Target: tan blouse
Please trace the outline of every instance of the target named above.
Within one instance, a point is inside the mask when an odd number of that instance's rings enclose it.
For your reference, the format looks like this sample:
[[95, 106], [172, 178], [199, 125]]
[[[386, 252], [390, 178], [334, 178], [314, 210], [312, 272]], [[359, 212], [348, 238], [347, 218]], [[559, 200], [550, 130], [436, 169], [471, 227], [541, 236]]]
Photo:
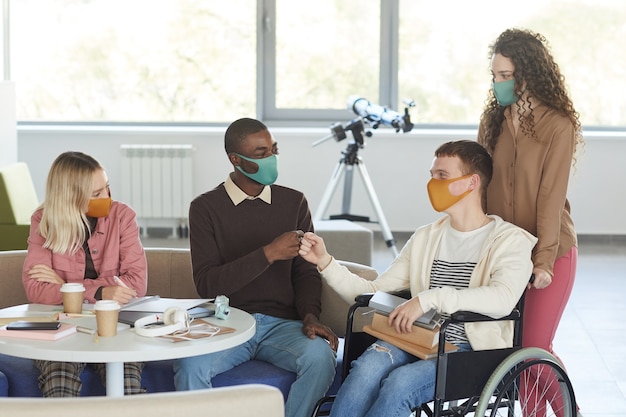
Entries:
[[[493, 155], [494, 170], [492, 179], [487, 192], [487, 208], [489, 214], [495, 214], [510, 222], [523, 228], [537, 237], [538, 242], [533, 251], [533, 261], [534, 267], [543, 269], [552, 274], [555, 259], [567, 253], [577, 242], [574, 226], [570, 213], [570, 206], [566, 197], [572, 161], [576, 143], [574, 127], [568, 119], [545, 105], [540, 105], [534, 111], [535, 129], [539, 142], [527, 136], [519, 129], [515, 136], [510, 106], [505, 112], [505, 120], [502, 132], [498, 138]], [[484, 134], [484, 128], [480, 125], [478, 135], [479, 143]]]

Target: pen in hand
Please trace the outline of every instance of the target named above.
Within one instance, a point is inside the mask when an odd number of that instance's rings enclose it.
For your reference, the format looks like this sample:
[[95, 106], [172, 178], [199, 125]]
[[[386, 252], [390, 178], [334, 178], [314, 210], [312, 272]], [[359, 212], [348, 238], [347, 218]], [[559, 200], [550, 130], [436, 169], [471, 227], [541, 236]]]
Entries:
[[[117, 285], [129, 290], [132, 291], [131, 297], [136, 297], [137, 295], [136, 291], [124, 283], [118, 276], [114, 276], [113, 278], [115, 282]], [[117, 301], [123, 304], [129, 303], [130, 299], [131, 298], [123, 298], [125, 299], [117, 300]], [[123, 296], [126, 297], [128, 296]]]
[[121, 286], [128, 289], [130, 288], [117, 276], [114, 276], [113, 278], [117, 285]]

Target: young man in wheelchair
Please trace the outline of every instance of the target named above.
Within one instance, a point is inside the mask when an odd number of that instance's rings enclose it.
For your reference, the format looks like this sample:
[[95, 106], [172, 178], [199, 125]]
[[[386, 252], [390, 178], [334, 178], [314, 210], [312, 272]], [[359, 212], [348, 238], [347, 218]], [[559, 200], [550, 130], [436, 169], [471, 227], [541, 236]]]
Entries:
[[[532, 271], [531, 252], [537, 239], [524, 230], [485, 212], [485, 193], [492, 176], [492, 160], [488, 152], [478, 142], [462, 140], [443, 144], [436, 151], [430, 171], [432, 177], [426, 186], [434, 210], [447, 214], [440, 219], [416, 230], [389, 268], [374, 281], [362, 279], [338, 264], [327, 251], [322, 238], [312, 233], [306, 233], [301, 243], [300, 256], [316, 265], [329, 285], [349, 303], [359, 294], [378, 291], [392, 292], [409, 288], [412, 297], [389, 314], [388, 323], [401, 333], [410, 333], [413, 322], [432, 307], [445, 316], [461, 310], [476, 312], [496, 318], [505, 316], [511, 312], [525, 289]], [[331, 410], [331, 416], [408, 416], [412, 410], [434, 399], [436, 372], [436, 359], [422, 360], [382, 340], [377, 340], [352, 365], [351, 371], [339, 390]], [[513, 324], [507, 321], [460, 324], [447, 333], [447, 341], [455, 345], [462, 351], [511, 347], [513, 338]]]

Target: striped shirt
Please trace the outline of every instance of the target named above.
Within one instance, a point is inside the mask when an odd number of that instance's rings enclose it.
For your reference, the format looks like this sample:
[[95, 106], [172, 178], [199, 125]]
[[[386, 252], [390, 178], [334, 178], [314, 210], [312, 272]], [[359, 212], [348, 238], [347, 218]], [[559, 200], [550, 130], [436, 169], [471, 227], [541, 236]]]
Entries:
[[[438, 252], [433, 262], [430, 280], [430, 288], [451, 287], [457, 289], [464, 289], [469, 287], [470, 277], [480, 257], [480, 250], [483, 246], [484, 241], [495, 224], [493, 221], [475, 230], [467, 232], [461, 232], [454, 229], [449, 225], [444, 233]], [[459, 323], [449, 325], [446, 334], [446, 341], [453, 344], [468, 343], [464, 325]], [[449, 318], [449, 314], [442, 312], [444, 318]]]

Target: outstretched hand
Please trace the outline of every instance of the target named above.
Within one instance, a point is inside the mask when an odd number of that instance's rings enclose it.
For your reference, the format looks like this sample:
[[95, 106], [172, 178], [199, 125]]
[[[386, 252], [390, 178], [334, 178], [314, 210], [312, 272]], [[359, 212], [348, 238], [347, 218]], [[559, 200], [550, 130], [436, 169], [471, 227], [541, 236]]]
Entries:
[[305, 335], [311, 339], [315, 339], [318, 335], [328, 341], [332, 350], [336, 352], [338, 348], [338, 338], [334, 332], [327, 326], [320, 323], [318, 319], [311, 314], [307, 314], [303, 320], [303, 326], [302, 331]]
[[327, 251], [323, 239], [317, 235], [311, 232], [307, 232], [302, 239], [299, 252], [300, 256], [309, 262], [315, 264], [319, 270], [325, 269], [330, 263], [332, 259], [331, 255]]
[[300, 246], [300, 241], [302, 240], [304, 233], [302, 230], [296, 230], [283, 233], [272, 241], [271, 243], [263, 247], [264, 252], [266, 257], [270, 263], [281, 260], [286, 260], [291, 259], [297, 256]]

